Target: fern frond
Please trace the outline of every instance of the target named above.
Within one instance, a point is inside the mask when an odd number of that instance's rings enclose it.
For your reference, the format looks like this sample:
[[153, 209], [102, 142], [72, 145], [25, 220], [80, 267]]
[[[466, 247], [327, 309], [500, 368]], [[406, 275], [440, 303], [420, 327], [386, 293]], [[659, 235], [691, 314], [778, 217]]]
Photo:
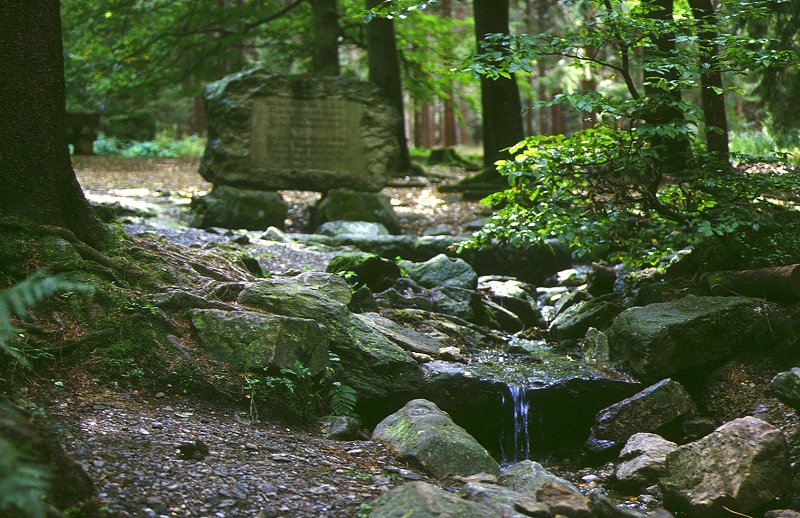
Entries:
[[357, 394], [355, 390], [349, 386], [337, 381], [332, 384], [328, 391], [328, 397], [331, 410], [334, 415], [347, 416], [353, 415], [357, 402]]
[[38, 518], [46, 516], [46, 507], [42, 498], [48, 486], [47, 473], [41, 467], [28, 463], [14, 446], [0, 437], [0, 513], [7, 511], [13, 506], [27, 516]]

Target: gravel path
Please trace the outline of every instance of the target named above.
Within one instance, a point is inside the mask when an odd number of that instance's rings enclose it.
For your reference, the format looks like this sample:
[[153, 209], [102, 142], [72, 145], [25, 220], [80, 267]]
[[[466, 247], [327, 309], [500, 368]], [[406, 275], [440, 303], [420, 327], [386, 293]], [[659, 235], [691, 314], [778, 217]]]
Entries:
[[[38, 394], [50, 419], [64, 438], [65, 449], [82, 465], [95, 482], [101, 504], [120, 516], [151, 517], [159, 516], [236, 517], [340, 517], [358, 515], [362, 505], [371, 502], [387, 489], [402, 482], [403, 477], [418, 478], [416, 473], [393, 466], [393, 459], [382, 446], [368, 441], [332, 441], [307, 432], [267, 423], [250, 424], [246, 415], [230, 407], [160, 393], [151, 397], [135, 393], [120, 393], [82, 388], [74, 393], [54, 387]], [[186, 459], [176, 447], [197, 441], [207, 445], [209, 455]]]

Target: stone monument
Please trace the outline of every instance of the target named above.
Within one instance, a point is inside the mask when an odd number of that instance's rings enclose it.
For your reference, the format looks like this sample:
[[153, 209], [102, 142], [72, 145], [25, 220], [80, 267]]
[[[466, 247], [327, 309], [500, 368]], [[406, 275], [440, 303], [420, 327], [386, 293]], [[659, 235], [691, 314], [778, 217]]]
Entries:
[[233, 74], [208, 85], [206, 91], [206, 106], [209, 123], [208, 142], [200, 167], [200, 174], [212, 183], [267, 191], [286, 189], [326, 192], [335, 188], [348, 188], [360, 191], [379, 191], [385, 186], [397, 163], [399, 154], [396, 127], [401, 122], [394, 108], [371, 83], [350, 78], [338, 77], [309, 78], [270, 74], [260, 68]]

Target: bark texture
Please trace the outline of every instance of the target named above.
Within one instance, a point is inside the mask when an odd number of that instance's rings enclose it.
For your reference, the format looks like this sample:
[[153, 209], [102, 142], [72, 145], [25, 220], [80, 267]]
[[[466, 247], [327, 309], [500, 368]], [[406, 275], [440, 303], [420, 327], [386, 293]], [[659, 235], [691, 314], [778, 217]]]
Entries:
[[65, 134], [65, 90], [59, 2], [55, 0], [0, 1], [0, 67], [4, 75], [0, 85], [0, 166], [0, 215], [45, 224], [65, 227], [90, 244], [97, 244], [105, 235], [105, 228], [94, 216], [80, 188], [71, 165]]

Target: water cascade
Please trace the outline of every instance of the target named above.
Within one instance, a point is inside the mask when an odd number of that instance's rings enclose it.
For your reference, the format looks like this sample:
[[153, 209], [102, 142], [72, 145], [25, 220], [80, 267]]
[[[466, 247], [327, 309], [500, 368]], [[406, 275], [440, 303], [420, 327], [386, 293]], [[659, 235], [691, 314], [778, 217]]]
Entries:
[[531, 455], [531, 405], [526, 387], [517, 385], [507, 385], [508, 393], [501, 394], [503, 409], [509, 409], [511, 412], [504, 412], [510, 422], [503, 423], [500, 441], [501, 462], [505, 465], [529, 459]]

